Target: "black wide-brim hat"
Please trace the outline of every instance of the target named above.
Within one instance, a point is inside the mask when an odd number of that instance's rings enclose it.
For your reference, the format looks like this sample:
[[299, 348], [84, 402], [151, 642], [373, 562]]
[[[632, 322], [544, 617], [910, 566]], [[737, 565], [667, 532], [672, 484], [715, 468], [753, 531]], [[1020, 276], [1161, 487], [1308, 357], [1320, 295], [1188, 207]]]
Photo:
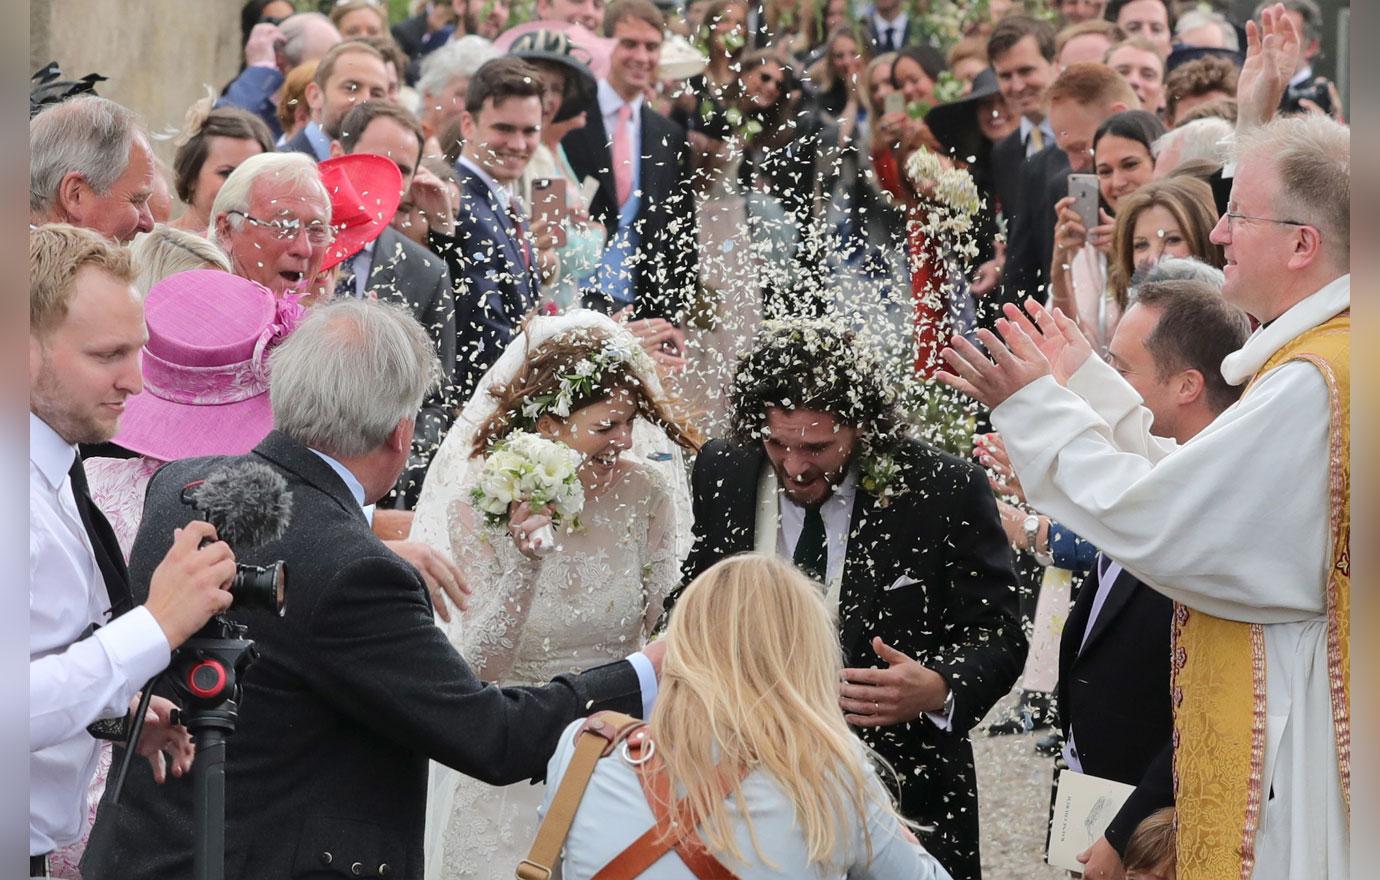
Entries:
[[567, 72], [565, 91], [562, 101], [553, 121], [558, 122], [566, 121], [585, 111], [596, 102], [597, 83], [586, 59], [580, 57], [585, 51], [572, 43], [567, 35], [558, 31], [542, 29], [526, 32], [515, 39], [509, 49], [509, 55], [531, 61], [552, 63], [562, 66]]
[[989, 68], [980, 72], [973, 81], [970, 93], [957, 100], [936, 106], [925, 116], [924, 121], [926, 125], [951, 156], [967, 162], [970, 156], [980, 155], [983, 151], [985, 141], [978, 123], [977, 115], [979, 104], [985, 100], [1000, 94], [995, 73]]

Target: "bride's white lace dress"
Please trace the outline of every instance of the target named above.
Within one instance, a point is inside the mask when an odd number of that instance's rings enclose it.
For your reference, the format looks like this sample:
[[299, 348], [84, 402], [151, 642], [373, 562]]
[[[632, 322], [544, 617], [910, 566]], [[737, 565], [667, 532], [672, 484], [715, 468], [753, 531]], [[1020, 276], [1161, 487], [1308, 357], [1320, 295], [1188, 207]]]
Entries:
[[[481, 679], [505, 685], [540, 684], [555, 676], [623, 658], [641, 647], [657, 621], [665, 596], [678, 580], [675, 507], [665, 479], [654, 465], [625, 453], [611, 486], [586, 500], [579, 530], [560, 532], [558, 550], [537, 561], [520, 555], [506, 529], [484, 525], [482, 517], [468, 502], [468, 486], [449, 495], [443, 551], [452, 553], [474, 591], [470, 610], [443, 627]], [[493, 788], [433, 762], [428, 807], [426, 878], [509, 878], [535, 835], [544, 786], [523, 783]], [[438, 544], [436, 529], [414, 529], [414, 534]]]

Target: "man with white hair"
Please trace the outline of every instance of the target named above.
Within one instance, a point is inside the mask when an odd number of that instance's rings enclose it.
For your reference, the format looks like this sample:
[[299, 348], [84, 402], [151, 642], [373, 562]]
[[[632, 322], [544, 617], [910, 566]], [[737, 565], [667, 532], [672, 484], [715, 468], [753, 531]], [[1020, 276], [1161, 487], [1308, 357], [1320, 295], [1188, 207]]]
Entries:
[[1175, 26], [1175, 36], [1178, 43], [1184, 47], [1227, 49], [1231, 51], [1239, 51], [1240, 47], [1239, 37], [1235, 29], [1220, 13], [1195, 7], [1180, 15]]
[[154, 159], [146, 136], [133, 112], [113, 101], [92, 95], [73, 98], [43, 110], [30, 121], [30, 224], [63, 223], [88, 228], [122, 244], [131, 241], [137, 233], [151, 231], [154, 223], [149, 204], [156, 185]]
[[1152, 147], [1152, 152], [1155, 158], [1154, 178], [1159, 179], [1170, 175], [1179, 167], [1190, 162], [1207, 161], [1219, 167], [1225, 162], [1234, 128], [1230, 122], [1219, 117], [1209, 117], [1194, 120], [1171, 130], [1156, 140]]
[[[561, 732], [572, 720], [607, 708], [642, 716], [655, 695], [659, 642], [625, 659], [534, 687], [501, 688], [480, 682], [434, 621], [431, 601], [417, 572], [374, 537], [363, 509], [391, 489], [408, 457], [415, 411], [438, 372], [430, 340], [417, 321], [396, 306], [350, 298], [316, 308], [275, 352], [270, 392], [276, 430], [242, 459], [193, 459], [169, 464], [149, 482], [143, 526], [130, 559], [133, 581], [140, 585], [171, 531], [194, 513], [180, 500], [182, 487], [230, 461], [252, 461], [283, 475], [293, 496], [293, 522], [284, 538], [246, 556], [249, 563], [283, 559], [292, 575], [291, 597], [283, 617], [231, 610], [229, 616], [249, 624], [260, 654], [248, 676], [226, 762], [226, 876], [261, 878], [348, 876], [422, 878], [423, 834], [429, 759], [496, 785], [541, 778]], [[97, 823], [114, 823], [112, 852], [99, 865], [83, 864], [86, 877], [186, 878], [192, 867], [192, 784], [178, 779], [158, 790], [143, 770], [132, 774], [120, 807], [99, 812]]]
[[264, 21], [253, 27], [244, 49], [245, 67], [217, 101], [216, 106], [237, 106], [254, 113], [264, 120], [277, 139], [283, 134], [277, 115], [277, 96], [287, 74], [295, 67], [321, 58], [343, 38], [325, 14], [317, 12], [303, 12], [287, 17], [278, 26]]
[[464, 111], [469, 82], [483, 64], [502, 55], [488, 39], [474, 35], [467, 35], [454, 40], [424, 57], [416, 89], [423, 101], [420, 119], [426, 137], [439, 137], [449, 123], [459, 118]]
[[1349, 338], [1350, 132], [1321, 113], [1279, 118], [1238, 134], [1230, 205], [1211, 235], [1226, 256], [1224, 296], [1260, 323], [1243, 347], [1223, 360], [1221, 373], [1232, 384], [1246, 386], [1241, 399], [1189, 442], [1179, 445], [1152, 439], [1139, 394], [1096, 356], [1071, 321], [1028, 303], [1035, 325], [1010, 306], [1000, 329], [1008, 344], [980, 332], [995, 363], [959, 336], [945, 354], [953, 371], [940, 378], [988, 405], [1030, 502], [1089, 539], [1149, 586], [1175, 600], [1173, 692], [1177, 875], [1182, 880], [1223, 877], [1348, 877], [1350, 800]]
[[309, 157], [299, 153], [264, 153], [250, 157], [230, 174], [212, 204], [209, 237], [227, 253], [234, 273], [264, 285], [278, 295], [305, 292], [318, 273], [334, 234], [331, 225], [331, 202], [316, 165]]

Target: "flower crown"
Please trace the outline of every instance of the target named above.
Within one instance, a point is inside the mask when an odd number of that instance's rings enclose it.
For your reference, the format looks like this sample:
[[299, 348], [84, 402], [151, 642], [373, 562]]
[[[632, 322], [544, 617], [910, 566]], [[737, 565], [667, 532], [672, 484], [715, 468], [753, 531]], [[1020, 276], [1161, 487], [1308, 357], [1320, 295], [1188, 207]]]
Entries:
[[644, 377], [655, 375], [655, 364], [634, 339], [624, 340], [612, 339], [605, 342], [601, 349], [589, 355], [575, 364], [572, 370], [559, 374], [557, 387], [545, 393], [534, 395], [522, 403], [520, 412], [523, 422], [530, 427], [543, 415], [549, 414], [563, 419], [569, 417], [575, 401], [588, 396], [615, 367], [622, 367], [631, 373], [636, 383], [645, 384]]

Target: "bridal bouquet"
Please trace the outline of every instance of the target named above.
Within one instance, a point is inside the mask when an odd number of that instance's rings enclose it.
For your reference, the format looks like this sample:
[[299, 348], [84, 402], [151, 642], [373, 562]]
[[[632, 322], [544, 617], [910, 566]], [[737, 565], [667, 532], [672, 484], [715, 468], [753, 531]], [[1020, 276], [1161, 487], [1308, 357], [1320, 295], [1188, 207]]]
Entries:
[[490, 525], [506, 525], [511, 504], [525, 502], [534, 510], [550, 506], [552, 523], [536, 533], [532, 540], [547, 552], [554, 549], [556, 544], [553, 527], [568, 519], [578, 526], [578, 515], [584, 505], [584, 492], [577, 473], [581, 460], [579, 454], [564, 444], [524, 431], [514, 431], [492, 447], [470, 495], [472, 502]]

